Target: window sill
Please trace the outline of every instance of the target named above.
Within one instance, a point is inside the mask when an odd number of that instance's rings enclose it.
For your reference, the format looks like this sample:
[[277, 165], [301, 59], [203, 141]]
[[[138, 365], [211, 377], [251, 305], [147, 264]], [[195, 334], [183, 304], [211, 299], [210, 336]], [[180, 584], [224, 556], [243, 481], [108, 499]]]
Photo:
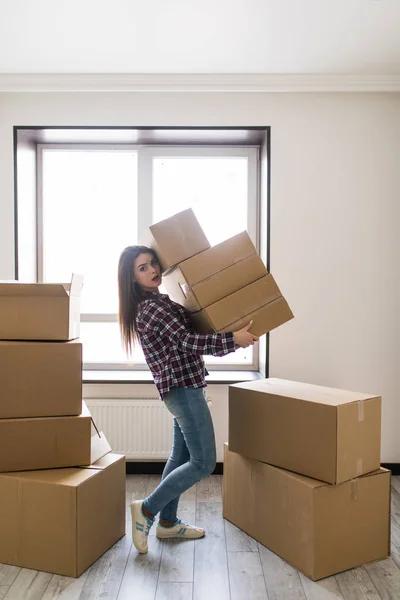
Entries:
[[[108, 384], [119, 383], [140, 384], [153, 383], [153, 379], [148, 371], [107, 371], [83, 370], [83, 384], [96, 384], [103, 383]], [[231, 384], [246, 381], [251, 381], [261, 379], [263, 375], [258, 371], [233, 371], [211, 371], [206, 378], [207, 384]]]

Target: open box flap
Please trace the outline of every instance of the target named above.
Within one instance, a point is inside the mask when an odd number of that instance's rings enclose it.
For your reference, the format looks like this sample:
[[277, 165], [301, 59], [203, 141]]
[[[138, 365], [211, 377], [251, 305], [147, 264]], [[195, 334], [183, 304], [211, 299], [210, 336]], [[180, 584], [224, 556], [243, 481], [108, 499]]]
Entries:
[[73, 273], [72, 276], [70, 284], [65, 284], [64, 288], [65, 286], [66, 290], [68, 286], [69, 295], [71, 296], [78, 297], [81, 295], [81, 291], [83, 286], [83, 276], [79, 274]]
[[0, 297], [33, 297], [31, 296], [40, 297], [66, 297], [67, 295], [65, 287], [61, 284], [55, 283], [48, 284], [40, 283], [24, 283], [17, 281], [0, 281]]

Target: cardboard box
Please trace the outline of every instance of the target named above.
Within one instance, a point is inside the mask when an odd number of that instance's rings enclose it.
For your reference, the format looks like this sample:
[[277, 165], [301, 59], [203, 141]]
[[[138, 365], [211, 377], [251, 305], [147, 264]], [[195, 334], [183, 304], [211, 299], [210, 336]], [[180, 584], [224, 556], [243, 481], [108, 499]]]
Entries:
[[204, 311], [216, 331], [221, 331], [226, 327], [260, 308], [265, 305], [281, 297], [281, 293], [272, 275], [267, 273], [267, 275], [213, 304], [207, 307]]
[[0, 522], [0, 562], [71, 577], [78, 577], [119, 539], [125, 534], [125, 459], [122, 455], [109, 454], [88, 468], [72, 468], [0, 474], [0, 495], [1, 499]]
[[141, 243], [155, 250], [163, 272], [196, 254], [211, 247], [192, 209], [187, 209], [157, 223], [150, 226], [149, 231], [143, 234]]
[[79, 415], [82, 411], [82, 344], [76, 341], [66, 342], [0, 341], [0, 419], [8, 418], [58, 416], [67, 415]]
[[334, 486], [280, 469], [264, 463], [248, 459], [229, 451], [225, 444], [223, 488], [223, 516], [313, 580], [317, 580], [366, 563], [387, 557], [390, 552], [390, 471], [383, 469], [357, 479]]
[[32, 340], [65, 341], [74, 339], [79, 337], [80, 314], [80, 296], [82, 285], [82, 277], [74, 273], [70, 284], [57, 284], [6, 282], [0, 282], [0, 340]]
[[163, 283], [171, 299], [191, 311], [197, 311], [214, 303], [266, 275], [267, 271], [248, 234], [245, 231], [184, 261], [164, 276]]
[[229, 331], [235, 331], [241, 328], [253, 320], [253, 325], [250, 331], [256, 335], [262, 335], [293, 318], [293, 314], [281, 293], [272, 275], [267, 275], [211, 305], [191, 315], [195, 329], [201, 333], [207, 333]]
[[379, 396], [359, 393], [271, 378], [229, 385], [229, 448], [233, 452], [329, 483], [336, 484], [379, 469], [381, 441], [381, 400]]
[[0, 419], [0, 472], [48, 469], [92, 464], [91, 456], [92, 420], [89, 411], [83, 401], [82, 415], [76, 416], [40, 417], [33, 418]]
[[195, 330], [199, 333], [228, 332], [226, 331], [238, 331], [252, 321], [254, 322], [249, 331], [258, 336], [260, 336], [271, 331], [281, 325], [287, 322], [293, 318], [293, 314], [285, 299], [281, 297], [260, 308], [240, 319], [218, 330], [214, 327], [207, 314], [207, 309], [203, 309], [197, 313], [193, 313], [192, 318]]

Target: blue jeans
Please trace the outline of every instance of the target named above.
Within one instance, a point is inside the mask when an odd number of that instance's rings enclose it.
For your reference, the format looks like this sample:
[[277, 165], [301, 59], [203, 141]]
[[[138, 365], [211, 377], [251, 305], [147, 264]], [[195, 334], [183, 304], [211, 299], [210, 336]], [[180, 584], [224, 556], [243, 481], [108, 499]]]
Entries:
[[180, 495], [200, 480], [213, 472], [216, 464], [216, 452], [214, 431], [211, 417], [204, 393], [205, 388], [181, 387], [173, 387], [164, 398], [165, 405], [174, 417], [174, 429], [172, 450], [163, 472], [160, 484], [144, 501], [144, 505], [149, 512], [154, 515], [160, 513], [160, 519], [174, 523], [177, 519], [177, 511]]

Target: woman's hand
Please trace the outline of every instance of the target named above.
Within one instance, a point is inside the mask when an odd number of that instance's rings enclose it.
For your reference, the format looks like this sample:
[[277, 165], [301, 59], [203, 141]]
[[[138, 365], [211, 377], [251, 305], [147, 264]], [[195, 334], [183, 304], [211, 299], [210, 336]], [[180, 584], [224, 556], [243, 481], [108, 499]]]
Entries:
[[254, 344], [259, 338], [248, 331], [252, 325], [254, 321], [250, 321], [248, 325], [237, 331], [233, 332], [235, 345], [238, 347], [245, 348], [249, 346]]

